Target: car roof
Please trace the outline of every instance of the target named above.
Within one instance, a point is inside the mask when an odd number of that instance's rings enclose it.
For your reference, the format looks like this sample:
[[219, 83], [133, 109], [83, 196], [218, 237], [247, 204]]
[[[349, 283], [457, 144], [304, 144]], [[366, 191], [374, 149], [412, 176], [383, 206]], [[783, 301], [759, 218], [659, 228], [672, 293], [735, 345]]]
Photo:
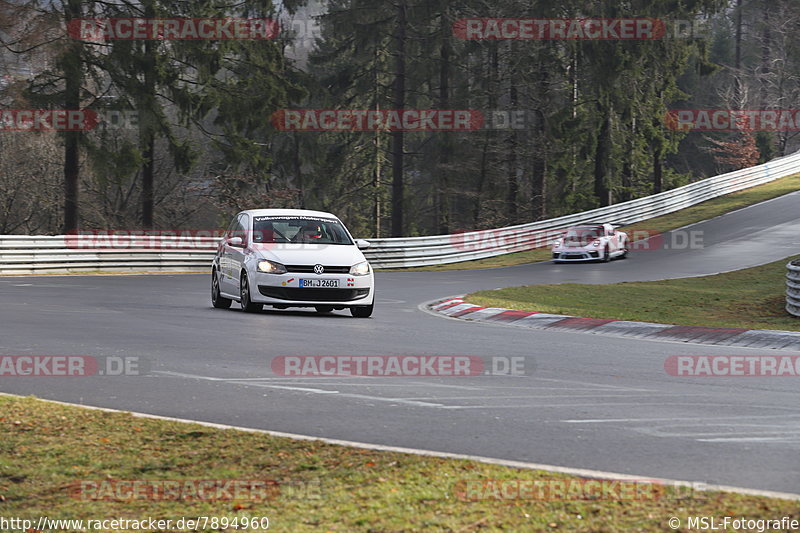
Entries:
[[327, 212], [299, 209], [252, 209], [243, 211], [240, 213], [245, 213], [254, 216], [311, 216], [338, 219], [335, 215]]

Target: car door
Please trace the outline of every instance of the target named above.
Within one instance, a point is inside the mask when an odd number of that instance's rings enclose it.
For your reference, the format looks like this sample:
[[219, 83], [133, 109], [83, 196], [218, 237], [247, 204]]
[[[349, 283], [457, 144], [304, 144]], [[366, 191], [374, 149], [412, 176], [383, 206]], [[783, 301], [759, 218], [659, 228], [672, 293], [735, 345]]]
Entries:
[[249, 230], [249, 223], [250, 219], [249, 215], [243, 213], [238, 216], [237, 222], [233, 231], [231, 237], [241, 239], [241, 244], [236, 244], [228, 243], [228, 256], [230, 272], [231, 294], [239, 295], [240, 287], [240, 276], [244, 261], [249, 246], [248, 238], [251, 232]]
[[230, 294], [238, 294], [238, 285], [236, 280], [234, 280], [234, 273], [232, 259], [232, 252], [234, 248], [230, 246], [229, 241], [233, 236], [237, 229], [239, 219], [241, 215], [237, 214], [233, 218], [226, 231], [220, 246], [219, 259], [220, 289], [223, 293]]

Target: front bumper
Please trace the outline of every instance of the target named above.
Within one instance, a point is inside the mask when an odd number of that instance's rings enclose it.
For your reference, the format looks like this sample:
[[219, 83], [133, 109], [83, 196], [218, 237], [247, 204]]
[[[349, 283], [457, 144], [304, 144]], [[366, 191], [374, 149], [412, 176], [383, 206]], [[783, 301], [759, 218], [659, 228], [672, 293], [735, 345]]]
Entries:
[[553, 261], [598, 261], [601, 257], [601, 250], [553, 250]]
[[[372, 273], [366, 276], [356, 276], [345, 274], [326, 274], [320, 275], [303, 273], [269, 274], [259, 272], [251, 275], [251, 300], [255, 303], [270, 305], [294, 307], [322, 305], [329, 305], [346, 307], [371, 305], [374, 300], [374, 278]], [[307, 279], [338, 280], [338, 287], [334, 288], [300, 287], [300, 279]]]

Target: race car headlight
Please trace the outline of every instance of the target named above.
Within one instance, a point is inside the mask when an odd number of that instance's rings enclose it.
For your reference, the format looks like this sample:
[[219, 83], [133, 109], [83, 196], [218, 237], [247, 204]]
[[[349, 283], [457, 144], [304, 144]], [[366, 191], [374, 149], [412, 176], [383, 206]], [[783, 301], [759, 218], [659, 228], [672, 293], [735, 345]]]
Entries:
[[282, 274], [288, 272], [285, 266], [279, 263], [267, 260], [258, 260], [258, 271], [260, 272], [274, 274]]
[[371, 268], [368, 262], [364, 261], [355, 265], [351, 267], [349, 271], [350, 275], [361, 276], [367, 275], [371, 272]]
[[601, 241], [600, 240], [596, 240], [591, 244], [595, 247], [599, 247], [601, 245]]
[[553, 242], [553, 246], [557, 248], [562, 246], [562, 240], [560, 239], [558, 239]]

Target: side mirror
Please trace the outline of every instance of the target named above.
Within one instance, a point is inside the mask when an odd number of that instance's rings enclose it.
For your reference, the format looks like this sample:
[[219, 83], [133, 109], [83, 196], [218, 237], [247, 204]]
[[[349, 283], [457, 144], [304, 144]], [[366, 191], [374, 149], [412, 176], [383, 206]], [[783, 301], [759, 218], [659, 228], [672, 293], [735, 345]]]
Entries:
[[356, 239], [355, 243], [358, 248], [363, 250], [368, 248], [372, 245], [369, 241], [361, 239]]
[[243, 241], [241, 237], [232, 237], [227, 240], [227, 244], [232, 247], [243, 247]]

